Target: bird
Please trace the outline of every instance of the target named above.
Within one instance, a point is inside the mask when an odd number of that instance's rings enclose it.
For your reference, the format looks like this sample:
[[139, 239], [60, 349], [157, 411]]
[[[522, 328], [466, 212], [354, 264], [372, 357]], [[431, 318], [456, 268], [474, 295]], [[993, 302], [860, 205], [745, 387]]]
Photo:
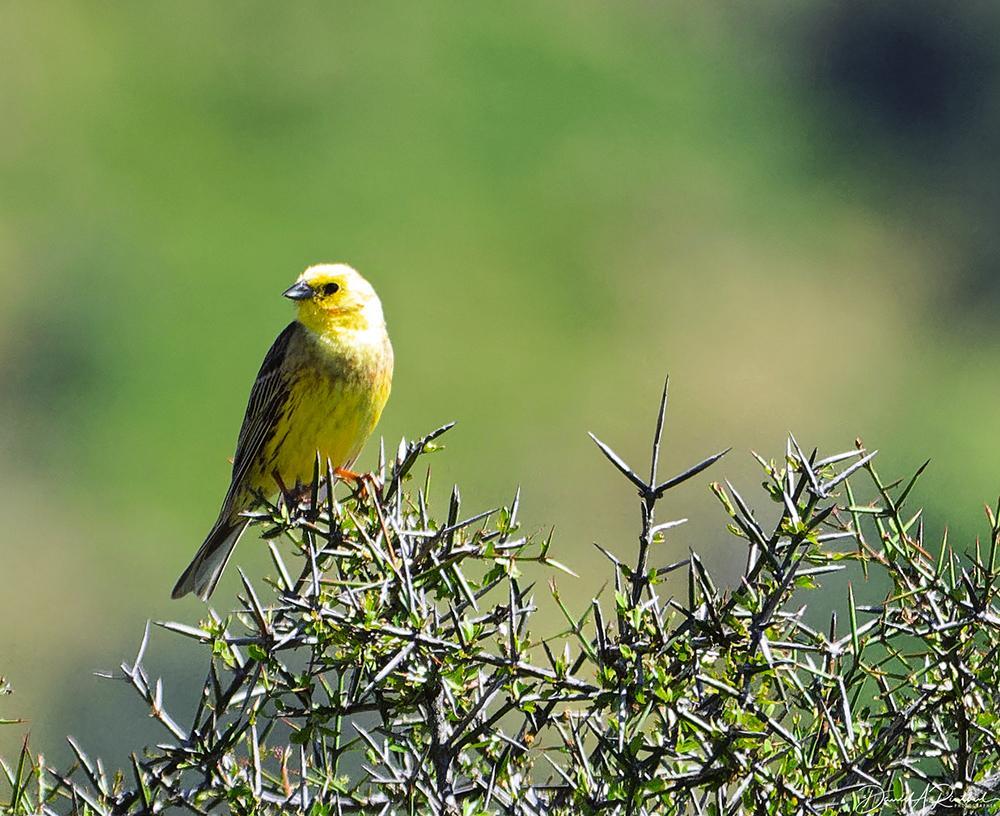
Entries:
[[317, 455], [342, 475], [355, 476], [349, 471], [380, 418], [391, 389], [394, 357], [379, 297], [370, 283], [350, 266], [339, 262], [310, 265], [282, 295], [296, 303], [296, 317], [278, 336], [267, 353], [252, 387], [233, 459], [231, 482], [217, 519], [194, 558], [177, 581], [171, 596], [176, 599], [192, 592], [207, 602], [214, 590], [249, 520], [245, 515], [265, 496], [287, 491], [286, 486], [302, 487], [312, 481]]

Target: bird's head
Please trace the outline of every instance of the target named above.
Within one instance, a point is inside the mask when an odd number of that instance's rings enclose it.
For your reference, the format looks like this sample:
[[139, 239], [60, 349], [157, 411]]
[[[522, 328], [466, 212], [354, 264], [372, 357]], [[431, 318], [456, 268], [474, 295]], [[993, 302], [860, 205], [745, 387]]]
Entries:
[[340, 329], [365, 329], [382, 327], [384, 321], [380, 300], [369, 282], [351, 267], [345, 264], [318, 264], [310, 267], [304, 271], [293, 285], [283, 292], [284, 296], [296, 302], [299, 322], [316, 332], [336, 331]]

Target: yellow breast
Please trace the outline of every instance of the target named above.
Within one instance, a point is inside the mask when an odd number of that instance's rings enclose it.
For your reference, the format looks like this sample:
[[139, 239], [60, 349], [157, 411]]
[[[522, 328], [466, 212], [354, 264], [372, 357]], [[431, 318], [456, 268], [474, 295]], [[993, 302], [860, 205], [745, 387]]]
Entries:
[[253, 478], [255, 488], [270, 493], [274, 492], [273, 472], [277, 471], [286, 487], [312, 482], [317, 451], [335, 467], [350, 467], [377, 424], [390, 392], [393, 362], [391, 345], [383, 325], [378, 332], [352, 333], [347, 336], [328, 337], [304, 330], [289, 349], [285, 362], [289, 395], [273, 433], [265, 445]]

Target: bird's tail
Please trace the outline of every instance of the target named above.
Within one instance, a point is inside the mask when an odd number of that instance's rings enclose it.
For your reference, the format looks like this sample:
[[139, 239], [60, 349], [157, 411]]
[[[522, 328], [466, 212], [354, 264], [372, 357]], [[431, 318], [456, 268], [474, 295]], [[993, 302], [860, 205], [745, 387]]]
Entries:
[[192, 591], [203, 600], [208, 600], [215, 588], [239, 539], [247, 526], [249, 519], [239, 517], [234, 519], [223, 517], [214, 526], [192, 561], [178, 580], [172, 592], [172, 598], [177, 599]]

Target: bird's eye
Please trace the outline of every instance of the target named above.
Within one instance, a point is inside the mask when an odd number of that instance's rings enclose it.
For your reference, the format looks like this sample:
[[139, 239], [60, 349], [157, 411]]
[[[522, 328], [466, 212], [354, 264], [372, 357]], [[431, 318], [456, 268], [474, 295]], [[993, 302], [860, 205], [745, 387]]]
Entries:
[[328, 296], [333, 294], [339, 291], [340, 286], [336, 283], [327, 283], [322, 287], [322, 291], [324, 295]]

